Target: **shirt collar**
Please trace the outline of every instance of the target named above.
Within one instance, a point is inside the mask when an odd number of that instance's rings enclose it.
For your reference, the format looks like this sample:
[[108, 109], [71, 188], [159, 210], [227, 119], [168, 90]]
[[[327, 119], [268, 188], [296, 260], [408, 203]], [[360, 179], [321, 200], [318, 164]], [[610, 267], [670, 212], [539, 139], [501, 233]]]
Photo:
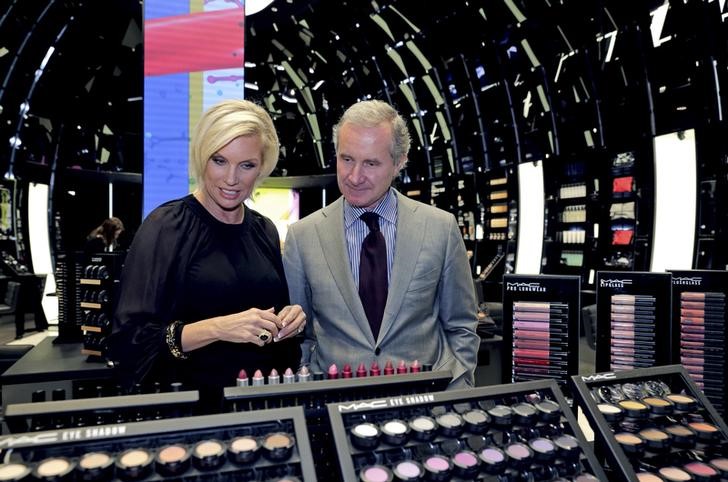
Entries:
[[[372, 211], [374, 212], [387, 221], [394, 224], [396, 223], [396, 216], [397, 212], [396, 207], [396, 197], [391, 186], [385, 195]], [[344, 199], [344, 226], [346, 230], [367, 210], [353, 206]]]

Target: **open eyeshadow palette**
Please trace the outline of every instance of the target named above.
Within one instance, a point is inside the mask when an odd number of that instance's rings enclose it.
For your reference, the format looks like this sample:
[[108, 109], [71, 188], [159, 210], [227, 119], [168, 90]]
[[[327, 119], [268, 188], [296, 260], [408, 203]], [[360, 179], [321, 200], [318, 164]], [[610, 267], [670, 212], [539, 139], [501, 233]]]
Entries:
[[629, 370], [664, 365], [672, 362], [670, 342], [671, 336], [671, 277], [670, 273], [598, 271], [596, 284], [597, 306], [596, 372]]
[[621, 480], [633, 482], [684, 481], [715, 482], [728, 479], [728, 428], [710, 402], [694, 383], [685, 369], [678, 364], [616, 373], [612, 372], [573, 377], [575, 399], [584, 412], [595, 433], [595, 452], [607, 469], [609, 480]]
[[[230, 410], [240, 412], [279, 407], [302, 406], [304, 411], [311, 445], [316, 461], [316, 469], [321, 480], [337, 480], [334, 475], [337, 471], [336, 452], [331, 435], [331, 427], [326, 407], [326, 403], [355, 401], [375, 397], [392, 397], [442, 391], [447, 387], [452, 378], [451, 371], [424, 371], [397, 374], [397, 369], [393, 368], [394, 374], [372, 375], [371, 370], [367, 375], [354, 378], [341, 378], [332, 374], [326, 374], [332, 378], [323, 379], [323, 374], [316, 374], [315, 381], [311, 373], [311, 381], [304, 381], [309, 377], [297, 375], [294, 383], [270, 383], [270, 375], [266, 385], [228, 387], [224, 388], [224, 396]], [[391, 372], [385, 366], [386, 373]]]
[[33, 432], [54, 429], [139, 421], [181, 417], [190, 415], [199, 399], [199, 393], [195, 390], [149, 394], [128, 395], [70, 400], [57, 400], [26, 403], [8, 404], [5, 411], [5, 423], [11, 433]]
[[503, 369], [503, 380], [511, 380], [515, 382], [551, 378], [564, 385], [568, 382], [570, 376], [578, 372], [578, 356], [580, 300], [580, 276], [534, 275], [513, 275], [509, 274], [504, 276], [503, 299], [503, 330], [504, 346], [512, 348], [504, 350]]
[[726, 400], [728, 393], [728, 359], [725, 355], [725, 350], [728, 345], [726, 326], [728, 319], [726, 308], [726, 298], [728, 294], [728, 271], [702, 270], [671, 271], [672, 276], [673, 322], [673, 354], [679, 354], [679, 361], [685, 368], [697, 385], [705, 394], [721, 415], [725, 418]]
[[554, 380], [542, 380], [511, 384], [434, 393], [372, 399], [346, 403], [331, 403], [328, 407], [343, 480], [369, 482], [434, 480], [439, 481], [455, 481], [474, 480], [499, 482], [529, 480], [588, 481], [607, 480], [591, 449], [582, 434], [562, 392]]
[[85, 481], [146, 481], [172, 479], [189, 481], [206, 480], [288, 481], [295, 482], [316, 480], [304, 415], [300, 406], [247, 413], [223, 414], [109, 425], [0, 436], [0, 480]]

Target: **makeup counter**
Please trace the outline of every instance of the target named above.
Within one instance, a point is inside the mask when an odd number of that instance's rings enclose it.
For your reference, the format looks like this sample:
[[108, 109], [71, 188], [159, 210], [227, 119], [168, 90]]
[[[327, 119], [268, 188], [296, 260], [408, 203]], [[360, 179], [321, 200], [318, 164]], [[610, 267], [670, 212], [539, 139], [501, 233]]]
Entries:
[[1, 376], [5, 422], [0, 440], [0, 480], [306, 480], [415, 481], [419, 480], [548, 481], [619, 481], [728, 480], [728, 428], [723, 420], [725, 392], [725, 297], [728, 284], [725, 272], [677, 271], [665, 273], [599, 272], [596, 293], [596, 374], [578, 374], [580, 293], [579, 277], [550, 275], [504, 276], [502, 337], [483, 338], [476, 377], [477, 388], [445, 391], [451, 376], [415, 361], [392, 360], [383, 366], [353, 363], [320, 372], [301, 371], [240, 373], [224, 391], [226, 413], [210, 415], [196, 413], [197, 393], [178, 384], [138, 386], [126, 394], [115, 384], [113, 368], [82, 352], [83, 343], [55, 343], [47, 338]]

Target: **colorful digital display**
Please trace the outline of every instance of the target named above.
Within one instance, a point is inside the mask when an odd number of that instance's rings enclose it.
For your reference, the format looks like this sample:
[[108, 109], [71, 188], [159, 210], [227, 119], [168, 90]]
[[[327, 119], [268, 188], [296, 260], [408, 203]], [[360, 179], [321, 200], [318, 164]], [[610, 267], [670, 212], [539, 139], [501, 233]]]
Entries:
[[188, 166], [190, 132], [205, 109], [223, 99], [244, 97], [244, 30], [245, 12], [243, 0], [145, 0], [144, 5], [144, 43], [145, 49], [144, 72], [144, 174], [143, 218], [163, 202], [185, 196], [193, 187], [194, 179], [190, 176]]

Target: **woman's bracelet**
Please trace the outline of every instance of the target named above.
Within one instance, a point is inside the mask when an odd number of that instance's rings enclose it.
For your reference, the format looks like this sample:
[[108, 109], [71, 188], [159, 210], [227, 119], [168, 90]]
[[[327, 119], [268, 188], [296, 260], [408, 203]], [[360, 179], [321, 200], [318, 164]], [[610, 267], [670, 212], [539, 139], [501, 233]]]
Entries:
[[184, 325], [181, 321], [177, 320], [167, 326], [165, 339], [168, 346], [169, 350], [173, 357], [182, 360], [186, 359], [190, 356], [184, 352], [181, 345], [181, 336]]

